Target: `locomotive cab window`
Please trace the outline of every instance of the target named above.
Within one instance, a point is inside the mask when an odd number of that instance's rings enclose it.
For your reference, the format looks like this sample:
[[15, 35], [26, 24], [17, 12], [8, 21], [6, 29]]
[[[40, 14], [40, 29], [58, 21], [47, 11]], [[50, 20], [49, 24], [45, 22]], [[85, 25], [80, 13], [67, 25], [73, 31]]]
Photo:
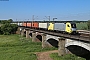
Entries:
[[71, 27], [69, 25], [66, 26]]
[[72, 28], [76, 28], [76, 24], [71, 24]]

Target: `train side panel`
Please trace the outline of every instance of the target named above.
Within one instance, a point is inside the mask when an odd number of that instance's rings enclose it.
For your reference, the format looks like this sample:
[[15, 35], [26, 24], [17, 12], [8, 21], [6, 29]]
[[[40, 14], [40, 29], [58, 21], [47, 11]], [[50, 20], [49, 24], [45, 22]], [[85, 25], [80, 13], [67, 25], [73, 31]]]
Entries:
[[18, 22], [18, 26], [23, 26], [21, 25], [23, 24]]
[[29, 23], [31, 22], [27, 23], [27, 27], [31, 27], [31, 23]]
[[20, 26], [20, 25], [19, 21], [17, 25]]
[[43, 28], [47, 29], [48, 25], [48, 23], [39, 23], [39, 28]]
[[22, 23], [20, 23], [20, 26], [22, 26]]
[[21, 25], [26, 27], [26, 22], [22, 23], [23, 24]]
[[39, 28], [39, 23], [37, 22], [32, 22], [32, 28]]
[[54, 26], [54, 30], [63, 31], [65, 31], [65, 24], [63, 23], [55, 23]]

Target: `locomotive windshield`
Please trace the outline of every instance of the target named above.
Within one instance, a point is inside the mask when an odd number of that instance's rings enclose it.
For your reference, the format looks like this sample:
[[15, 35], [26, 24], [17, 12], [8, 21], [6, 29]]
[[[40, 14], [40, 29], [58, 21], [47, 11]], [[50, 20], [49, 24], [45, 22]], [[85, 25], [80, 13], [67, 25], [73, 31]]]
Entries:
[[71, 24], [72, 28], [76, 28], [76, 24]]

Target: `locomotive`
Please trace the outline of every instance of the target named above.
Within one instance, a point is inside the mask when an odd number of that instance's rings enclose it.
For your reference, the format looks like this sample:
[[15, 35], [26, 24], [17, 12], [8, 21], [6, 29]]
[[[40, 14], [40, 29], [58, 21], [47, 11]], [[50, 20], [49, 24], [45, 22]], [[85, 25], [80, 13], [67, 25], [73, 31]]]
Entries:
[[73, 34], [77, 33], [76, 23], [72, 22], [68, 22], [64, 23], [50, 23], [48, 29], [48, 30], [52, 30], [65, 32], [70, 34], [75, 33]]

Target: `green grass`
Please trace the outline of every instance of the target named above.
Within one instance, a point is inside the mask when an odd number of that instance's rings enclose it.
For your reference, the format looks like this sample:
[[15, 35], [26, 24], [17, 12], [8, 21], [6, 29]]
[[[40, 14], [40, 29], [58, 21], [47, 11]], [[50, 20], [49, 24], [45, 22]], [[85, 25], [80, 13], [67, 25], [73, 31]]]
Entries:
[[80, 30], [87, 30], [88, 29], [87, 24], [85, 21], [84, 23], [83, 22], [75, 24], [77, 25], [77, 29]]
[[[35, 53], [38, 52], [48, 51], [52, 50], [56, 50], [57, 49], [53, 47], [51, 48], [46, 48], [42, 49], [42, 47], [41, 42], [32, 42], [31, 39], [27, 39], [24, 37], [22, 37], [18, 35], [0, 35], [0, 60], [37, 60], [37, 57]], [[54, 60], [85, 60], [85, 59], [78, 57], [74, 55], [66, 55], [62, 57], [63, 56], [58, 56], [58, 54], [54, 53], [50, 55]]]
[[57, 53], [53, 53], [49, 55], [51, 56], [50, 57], [54, 59], [55, 60], [85, 60], [85, 59], [71, 54], [68, 54], [64, 56], [58, 56], [58, 54]]
[[0, 60], [37, 60], [37, 58], [35, 54], [37, 52], [39, 52], [51, 50], [57, 49], [53, 47], [54, 48], [48, 48], [42, 49], [41, 42], [32, 42], [31, 39], [27, 39], [24, 37], [22, 37], [18, 35], [0, 35]]

